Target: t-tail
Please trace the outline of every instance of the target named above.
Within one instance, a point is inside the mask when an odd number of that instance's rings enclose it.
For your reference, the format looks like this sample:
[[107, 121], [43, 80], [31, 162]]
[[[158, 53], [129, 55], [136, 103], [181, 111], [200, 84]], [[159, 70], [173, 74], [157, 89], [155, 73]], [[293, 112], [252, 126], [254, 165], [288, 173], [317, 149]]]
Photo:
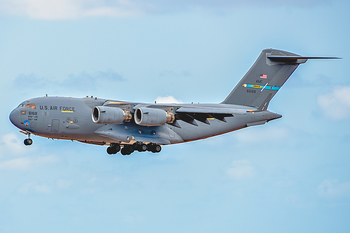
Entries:
[[304, 63], [309, 59], [338, 59], [335, 57], [306, 57], [280, 50], [272, 49], [264, 49], [261, 53], [257, 60], [236, 86], [222, 103], [225, 104], [234, 104], [254, 107], [261, 111], [266, 110], [270, 101], [291, 75], [300, 64]]

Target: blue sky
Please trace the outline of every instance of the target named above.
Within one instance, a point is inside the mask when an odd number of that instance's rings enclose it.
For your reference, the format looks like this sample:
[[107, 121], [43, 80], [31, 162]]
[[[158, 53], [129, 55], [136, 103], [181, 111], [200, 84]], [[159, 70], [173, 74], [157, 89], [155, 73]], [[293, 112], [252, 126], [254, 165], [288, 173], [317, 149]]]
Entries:
[[[350, 80], [348, 76], [350, 42], [350, 3], [346, 1], [239, 1], [191, 1], [126, 0], [122, 1], [36, 0], [0, 0], [0, 58], [2, 110], [0, 115], [2, 122], [0, 141], [0, 232], [232, 232], [349, 232], [350, 196], [350, 122]], [[91, 95], [109, 99], [149, 102], [163, 98], [173, 98], [182, 102], [218, 103], [224, 99], [265, 48], [276, 48], [307, 56], [339, 56], [342, 60], [314, 60], [300, 66], [271, 102], [269, 109], [284, 116], [270, 123], [191, 143], [167, 146], [159, 154], [135, 153], [130, 156], [108, 156], [102, 147], [67, 141], [34, 137], [34, 143], [30, 148], [23, 145], [24, 136], [8, 121], [8, 114], [23, 100], [44, 95], [81, 97]]]

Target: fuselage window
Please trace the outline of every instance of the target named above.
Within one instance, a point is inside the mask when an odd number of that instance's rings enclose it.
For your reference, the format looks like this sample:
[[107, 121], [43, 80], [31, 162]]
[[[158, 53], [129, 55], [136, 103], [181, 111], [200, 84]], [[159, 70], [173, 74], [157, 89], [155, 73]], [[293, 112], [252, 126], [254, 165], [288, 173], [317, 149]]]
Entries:
[[26, 110], [21, 110], [21, 115], [26, 115]]
[[36, 109], [36, 105], [35, 104], [31, 104], [30, 107], [32, 109]]

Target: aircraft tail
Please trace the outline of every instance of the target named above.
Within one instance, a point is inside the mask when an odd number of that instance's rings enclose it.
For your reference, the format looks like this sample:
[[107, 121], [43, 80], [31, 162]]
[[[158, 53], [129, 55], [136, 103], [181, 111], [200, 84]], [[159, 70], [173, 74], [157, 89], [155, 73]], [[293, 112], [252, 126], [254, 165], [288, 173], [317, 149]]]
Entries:
[[266, 110], [270, 101], [291, 75], [300, 64], [304, 63], [309, 59], [332, 59], [336, 57], [305, 57], [285, 51], [273, 49], [264, 49], [261, 53], [257, 60], [236, 86], [222, 103], [225, 104], [234, 104], [255, 107], [262, 111]]

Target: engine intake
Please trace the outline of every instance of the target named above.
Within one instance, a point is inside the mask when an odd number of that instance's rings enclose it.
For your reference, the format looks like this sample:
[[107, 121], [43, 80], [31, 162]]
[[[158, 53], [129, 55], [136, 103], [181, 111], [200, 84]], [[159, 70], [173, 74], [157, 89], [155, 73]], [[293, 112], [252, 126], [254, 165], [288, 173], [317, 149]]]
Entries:
[[101, 124], [120, 124], [124, 122], [125, 121], [131, 121], [129, 120], [133, 117], [132, 116], [129, 112], [124, 110], [120, 108], [114, 107], [98, 106], [93, 108], [92, 115], [92, 119], [94, 123]]
[[134, 115], [134, 119], [136, 124], [144, 126], [159, 126], [169, 122], [173, 122], [175, 118], [173, 113], [167, 112], [165, 110], [161, 109], [149, 108], [146, 107], [136, 108]]

